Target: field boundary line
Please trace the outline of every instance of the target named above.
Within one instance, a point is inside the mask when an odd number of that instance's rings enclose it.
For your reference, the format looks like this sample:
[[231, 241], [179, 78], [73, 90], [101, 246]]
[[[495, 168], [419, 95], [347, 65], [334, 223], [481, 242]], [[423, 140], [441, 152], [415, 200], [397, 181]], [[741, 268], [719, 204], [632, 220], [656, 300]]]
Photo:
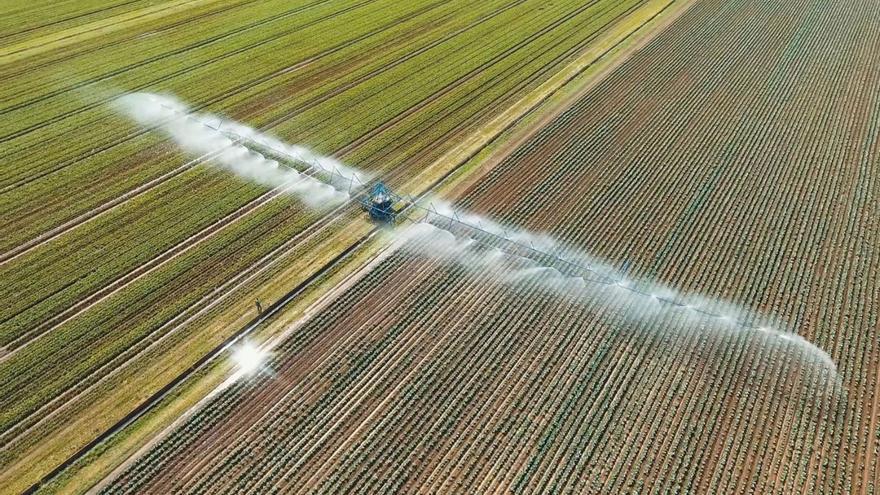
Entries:
[[149, 181], [135, 187], [119, 196], [108, 201], [75, 217], [0, 255], [0, 266], [12, 261], [43, 245], [52, 241], [63, 235], [71, 230], [99, 217], [103, 214], [116, 208], [131, 199], [135, 198], [170, 179], [181, 174], [200, 163], [204, 157], [200, 157], [191, 160]]
[[160, 253], [156, 256], [132, 269], [56, 315], [45, 320], [30, 332], [26, 333], [1, 348], [5, 353], [0, 352], [0, 363], [4, 362], [37, 340], [50, 333], [153, 272], [165, 266], [171, 261], [187, 253], [214, 237], [239, 220], [252, 214], [262, 207], [285, 194], [283, 188], [276, 188], [262, 194], [190, 236]]

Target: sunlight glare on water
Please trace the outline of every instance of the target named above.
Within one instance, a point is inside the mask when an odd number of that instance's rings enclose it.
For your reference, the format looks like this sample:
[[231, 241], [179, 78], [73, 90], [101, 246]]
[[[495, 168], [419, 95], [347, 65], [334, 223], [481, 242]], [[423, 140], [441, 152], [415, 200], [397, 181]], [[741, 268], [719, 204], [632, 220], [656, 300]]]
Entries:
[[246, 342], [234, 350], [233, 349], [232, 357], [238, 367], [240, 373], [245, 376], [253, 376], [262, 368], [267, 357], [267, 353], [259, 348], [251, 342]]

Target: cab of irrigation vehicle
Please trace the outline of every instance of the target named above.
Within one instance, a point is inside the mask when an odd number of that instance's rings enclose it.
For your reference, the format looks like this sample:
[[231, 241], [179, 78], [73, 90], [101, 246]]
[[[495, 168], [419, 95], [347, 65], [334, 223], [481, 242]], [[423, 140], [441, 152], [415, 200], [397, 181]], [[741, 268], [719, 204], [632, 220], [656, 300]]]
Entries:
[[383, 183], [379, 182], [374, 185], [370, 191], [368, 200], [364, 205], [371, 219], [376, 222], [383, 223], [390, 223], [394, 221], [396, 213], [394, 209], [395, 200], [394, 196]]

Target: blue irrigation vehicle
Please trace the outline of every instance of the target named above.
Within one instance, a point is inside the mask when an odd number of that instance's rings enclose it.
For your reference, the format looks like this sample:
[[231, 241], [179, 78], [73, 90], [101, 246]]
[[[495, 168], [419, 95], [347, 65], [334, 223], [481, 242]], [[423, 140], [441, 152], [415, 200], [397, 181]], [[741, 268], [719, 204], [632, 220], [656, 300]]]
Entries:
[[360, 199], [362, 209], [367, 212], [372, 220], [378, 223], [384, 223], [388, 224], [393, 223], [398, 212], [394, 206], [401, 201], [400, 197], [392, 192], [381, 182], [378, 182], [370, 189], [369, 193]]

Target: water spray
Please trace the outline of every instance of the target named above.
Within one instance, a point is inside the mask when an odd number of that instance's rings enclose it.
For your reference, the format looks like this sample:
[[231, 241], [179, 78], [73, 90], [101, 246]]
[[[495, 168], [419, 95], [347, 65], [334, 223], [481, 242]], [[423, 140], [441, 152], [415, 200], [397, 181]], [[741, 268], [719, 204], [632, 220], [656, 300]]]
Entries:
[[[563, 297], [587, 299], [605, 296], [602, 303], [615, 305], [621, 308], [641, 308], [638, 312], [624, 312], [623, 316], [637, 321], [676, 313], [700, 323], [722, 329], [753, 331], [789, 344], [800, 350], [804, 357], [818, 365], [833, 379], [837, 374], [836, 364], [827, 353], [798, 334], [777, 329], [760, 317], [734, 307], [692, 296], [684, 296], [667, 287], [636, 282], [628, 279], [602, 263], [576, 251], [562, 248], [552, 238], [523, 231], [510, 231], [491, 221], [473, 214], [460, 212], [452, 217], [444, 215], [451, 206], [428, 208], [429, 214], [401, 230], [396, 237], [398, 247], [461, 266], [476, 274], [493, 269], [505, 272], [499, 280], [514, 287], [525, 281], [535, 282]], [[472, 221], [478, 218], [480, 227], [462, 222], [462, 217]], [[499, 235], [508, 245], [497, 245]], [[507, 263], [510, 258], [518, 262], [513, 266]]]
[[237, 369], [235, 378], [247, 377], [251, 377], [263, 371], [267, 371], [266, 362], [270, 356], [268, 352], [249, 341], [246, 341], [231, 349], [232, 360], [235, 362]]
[[[115, 107], [139, 123], [162, 131], [187, 152], [199, 154], [206, 160], [256, 183], [281, 188], [298, 196], [308, 206], [317, 208], [342, 203], [356, 197], [374, 221], [391, 224], [409, 222], [408, 226], [394, 230], [395, 248], [406, 249], [461, 265], [477, 273], [491, 268], [506, 271], [500, 279], [513, 287], [524, 281], [537, 281], [562, 296], [583, 298], [603, 294], [607, 304], [617, 304], [620, 308], [639, 307], [639, 311], [623, 311], [625, 317], [641, 319], [675, 313], [721, 328], [752, 331], [794, 346], [833, 377], [837, 377], [836, 366], [828, 354], [798, 334], [777, 329], [764, 319], [728, 305], [722, 310], [723, 304], [681, 295], [667, 287], [642, 283], [627, 279], [624, 274], [583, 253], [566, 248], [549, 236], [508, 228], [480, 215], [456, 209], [448, 203], [435, 199], [424, 201], [395, 194], [380, 182], [369, 186], [370, 176], [333, 158], [320, 155], [303, 146], [288, 144], [245, 125], [210, 114], [194, 114], [176, 98], [148, 93], [133, 93], [118, 98]], [[265, 355], [252, 345], [244, 344], [232, 354], [245, 377], [260, 367]], [[290, 163], [283, 165], [266, 154]], [[510, 266], [508, 260], [515, 260], [518, 266]]]
[[[140, 124], [163, 132], [185, 151], [199, 156], [207, 162], [232, 172], [245, 179], [265, 186], [281, 188], [286, 192], [295, 195], [311, 208], [323, 208], [343, 203], [349, 199], [349, 191], [354, 181], [362, 185], [366, 175], [342, 164], [333, 158], [322, 156], [302, 146], [291, 146], [246, 126], [208, 114], [202, 115], [191, 113], [186, 105], [173, 97], [146, 93], [131, 93], [118, 98], [114, 103], [115, 109]], [[280, 155], [285, 159], [303, 165], [299, 170], [266, 156], [265, 152]], [[315, 177], [322, 174], [328, 177]]]

